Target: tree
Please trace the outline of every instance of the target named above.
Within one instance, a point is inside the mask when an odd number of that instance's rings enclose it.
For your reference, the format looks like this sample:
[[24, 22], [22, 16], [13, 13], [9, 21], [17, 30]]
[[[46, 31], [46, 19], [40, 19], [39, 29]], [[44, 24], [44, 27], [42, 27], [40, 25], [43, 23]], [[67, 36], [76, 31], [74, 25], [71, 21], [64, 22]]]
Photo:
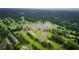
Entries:
[[8, 29], [1, 26], [0, 27], [0, 36], [3, 37], [7, 36], [9, 32], [9, 30]]
[[65, 41], [64, 47], [70, 50], [74, 50], [79, 49], [78, 45], [74, 42], [70, 40], [66, 42]]
[[25, 23], [25, 19], [24, 16], [21, 16], [20, 18], [22, 23]]

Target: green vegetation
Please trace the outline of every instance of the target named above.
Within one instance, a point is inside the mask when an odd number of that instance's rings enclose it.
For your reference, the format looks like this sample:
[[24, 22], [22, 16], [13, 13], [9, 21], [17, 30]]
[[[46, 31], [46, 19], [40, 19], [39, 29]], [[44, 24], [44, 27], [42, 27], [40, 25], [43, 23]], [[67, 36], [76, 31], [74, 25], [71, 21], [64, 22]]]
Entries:
[[[79, 48], [79, 39], [78, 35], [79, 37], [79, 32], [74, 30], [75, 31], [65, 28], [67, 27], [57, 25], [52, 23], [53, 22], [47, 21], [42, 21], [41, 18], [39, 22], [39, 20], [37, 21], [32, 21], [34, 22], [26, 20], [23, 16], [22, 17], [21, 16], [19, 20], [18, 18], [18, 22], [16, 19], [11, 19], [13, 18], [8, 17], [1, 19], [0, 20], [0, 49], [7, 50], [14, 50], [12, 49], [17, 50], [76, 50], [74, 49], [78, 50]], [[58, 20], [59, 18], [59, 17], [57, 18], [53, 18]]]

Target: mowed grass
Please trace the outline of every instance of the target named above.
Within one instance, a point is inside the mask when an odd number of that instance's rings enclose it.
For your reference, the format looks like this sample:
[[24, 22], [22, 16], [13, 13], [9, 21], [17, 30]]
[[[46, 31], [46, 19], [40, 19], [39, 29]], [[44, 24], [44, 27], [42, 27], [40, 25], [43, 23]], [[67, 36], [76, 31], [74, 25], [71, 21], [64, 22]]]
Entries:
[[20, 31], [20, 35], [21, 33], [30, 44], [31, 45], [33, 45], [37, 47], [38, 49], [42, 50], [46, 50], [48, 49], [44, 47], [41, 45], [42, 44], [38, 42], [33, 40], [33, 39], [28, 36], [26, 32], [22, 31]]
[[52, 45], [54, 50], [57, 50], [55, 49], [60, 50], [62, 49], [63, 50], [66, 48], [62, 47], [64, 46], [60, 44], [55, 42], [48, 39], [49, 38], [50, 38], [55, 34], [53, 34], [49, 32], [48, 34], [48, 38], [46, 39], [46, 42], [52, 43], [50, 44]]
[[[21, 31], [18, 31], [14, 33], [19, 33], [22, 34], [25, 38], [30, 43], [29, 45], [33, 45], [36, 46], [38, 49], [40, 49], [40, 50], [48, 50], [48, 48], [42, 46], [42, 44], [34, 40], [32, 38], [31, 39], [29, 35], [27, 35], [27, 31], [23, 31], [22, 29]], [[64, 50], [64, 47], [61, 44], [59, 44], [53, 41], [50, 41], [48, 38], [45, 40], [47, 43], [51, 43], [52, 46], [51, 48], [52, 48], [52, 50], [61, 50], [61, 49]], [[36, 34], [36, 37], [38, 37], [41, 34], [41, 31], [37, 31], [37, 30], [32, 31]], [[51, 33], [48, 34], [48, 37], [51, 37], [52, 35]], [[34, 31], [35, 31], [35, 32]]]
[[51, 41], [47, 39], [48, 40], [44, 40], [48, 43], [51, 43], [52, 47], [52, 50], [64, 50], [64, 49], [63, 45], [57, 43], [53, 41]]
[[36, 38], [37, 38], [41, 35], [42, 31], [37, 29], [35, 29], [31, 31], [34, 32], [36, 34]]

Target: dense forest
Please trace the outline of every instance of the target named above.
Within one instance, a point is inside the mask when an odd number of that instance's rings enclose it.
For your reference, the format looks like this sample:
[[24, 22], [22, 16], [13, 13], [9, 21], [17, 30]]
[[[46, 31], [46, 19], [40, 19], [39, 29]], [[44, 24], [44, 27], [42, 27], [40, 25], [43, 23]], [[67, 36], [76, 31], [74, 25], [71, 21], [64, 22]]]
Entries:
[[72, 9], [74, 8], [70, 9], [25, 9], [19, 8], [17, 9], [13, 8], [14, 9], [8, 8], [1, 8], [0, 11], [0, 49], [3, 50], [78, 50], [79, 48], [79, 9]]

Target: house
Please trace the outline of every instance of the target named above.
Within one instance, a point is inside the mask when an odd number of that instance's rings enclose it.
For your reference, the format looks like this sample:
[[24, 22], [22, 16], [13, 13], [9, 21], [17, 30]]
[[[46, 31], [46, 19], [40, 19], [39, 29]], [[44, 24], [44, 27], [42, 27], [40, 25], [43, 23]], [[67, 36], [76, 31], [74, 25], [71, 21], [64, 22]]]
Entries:
[[22, 29], [26, 31], [29, 31], [30, 29], [30, 27], [28, 26], [23, 26]]

